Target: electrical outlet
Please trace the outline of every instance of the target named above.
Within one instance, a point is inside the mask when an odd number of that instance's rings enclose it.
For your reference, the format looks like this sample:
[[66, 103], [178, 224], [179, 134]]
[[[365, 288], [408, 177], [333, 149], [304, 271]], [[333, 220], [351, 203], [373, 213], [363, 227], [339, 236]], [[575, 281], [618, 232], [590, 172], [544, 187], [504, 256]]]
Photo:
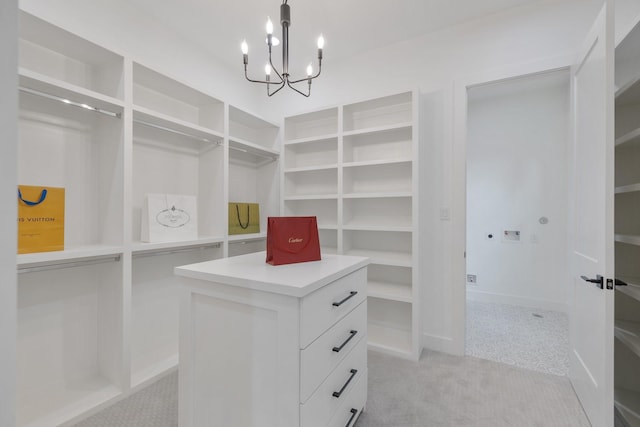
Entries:
[[467, 283], [470, 284], [477, 284], [477, 276], [474, 274], [468, 274], [467, 277]]

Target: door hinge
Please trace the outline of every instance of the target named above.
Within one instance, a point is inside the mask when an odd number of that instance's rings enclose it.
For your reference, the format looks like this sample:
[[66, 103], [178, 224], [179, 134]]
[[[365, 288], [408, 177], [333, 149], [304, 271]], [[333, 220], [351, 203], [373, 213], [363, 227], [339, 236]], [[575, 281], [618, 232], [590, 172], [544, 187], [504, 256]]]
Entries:
[[614, 283], [613, 279], [609, 279], [609, 277], [606, 282], [606, 289], [609, 290], [613, 290], [614, 288]]

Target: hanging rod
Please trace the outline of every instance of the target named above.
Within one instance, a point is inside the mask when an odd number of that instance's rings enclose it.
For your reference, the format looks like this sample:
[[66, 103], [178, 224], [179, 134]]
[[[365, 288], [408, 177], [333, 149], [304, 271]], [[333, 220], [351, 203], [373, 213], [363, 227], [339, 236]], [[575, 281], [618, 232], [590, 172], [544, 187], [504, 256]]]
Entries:
[[275, 160], [277, 159], [277, 156], [273, 154], [265, 154], [258, 151], [255, 151], [242, 148], [236, 147], [229, 145], [229, 148], [236, 151], [255, 155], [264, 158]]
[[203, 142], [210, 143], [214, 143], [217, 145], [222, 145], [222, 140], [215, 141], [205, 138], [184, 132], [173, 129], [142, 120], [138, 119], [132, 120], [136, 123], [149, 127], [186, 137]]
[[177, 248], [162, 250], [151, 250], [143, 252], [134, 252], [133, 255], [134, 258], [138, 258], [169, 255], [208, 249], [217, 249], [221, 247], [221, 243], [210, 244], [201, 246], [197, 246], [182, 248]]
[[74, 101], [55, 95], [24, 87], [19, 87], [19, 91], [42, 97], [53, 100], [58, 101], [64, 104], [96, 112], [112, 117], [121, 118], [122, 114], [118, 112], [114, 112], [100, 108], [92, 106], [87, 104]]
[[101, 257], [95, 257], [84, 260], [65, 261], [31, 267], [23, 267], [19, 266], [17, 270], [19, 274], [60, 269], [80, 267], [120, 261], [122, 255], [112, 255]]

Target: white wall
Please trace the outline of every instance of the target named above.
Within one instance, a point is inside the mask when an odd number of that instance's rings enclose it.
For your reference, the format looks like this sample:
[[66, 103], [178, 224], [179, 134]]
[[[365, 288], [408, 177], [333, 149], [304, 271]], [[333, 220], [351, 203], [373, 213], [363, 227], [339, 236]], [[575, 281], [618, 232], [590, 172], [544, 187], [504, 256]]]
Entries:
[[[569, 134], [569, 74], [565, 71], [511, 80], [469, 89], [467, 141], [467, 274], [477, 274], [477, 284], [467, 284], [467, 297], [473, 299], [522, 305], [536, 308], [566, 311], [569, 286], [567, 279], [567, 245], [568, 179], [566, 166], [569, 162], [567, 153]], [[518, 230], [520, 241], [516, 242], [504, 239], [504, 230]], [[539, 223], [541, 217], [549, 218], [547, 224]]]
[[17, 325], [16, 316], [16, 235], [17, 202], [16, 193], [17, 139], [17, 112], [18, 108], [17, 93], [17, 0], [3, 0], [0, 4], [0, 50], [2, 57], [0, 65], [0, 142], [0, 199], [5, 202], [0, 204], [0, 236], [4, 236], [0, 245], [0, 420], [0, 426], [15, 426], [15, 403], [16, 329]]

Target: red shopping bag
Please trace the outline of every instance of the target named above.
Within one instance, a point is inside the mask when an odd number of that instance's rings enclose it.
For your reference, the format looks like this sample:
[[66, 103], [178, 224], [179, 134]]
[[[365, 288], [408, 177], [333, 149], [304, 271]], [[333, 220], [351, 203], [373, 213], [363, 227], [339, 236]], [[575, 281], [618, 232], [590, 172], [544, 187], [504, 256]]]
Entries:
[[316, 216], [309, 217], [268, 217], [267, 230], [267, 253], [266, 262], [272, 265], [278, 265], [321, 260], [321, 257]]

